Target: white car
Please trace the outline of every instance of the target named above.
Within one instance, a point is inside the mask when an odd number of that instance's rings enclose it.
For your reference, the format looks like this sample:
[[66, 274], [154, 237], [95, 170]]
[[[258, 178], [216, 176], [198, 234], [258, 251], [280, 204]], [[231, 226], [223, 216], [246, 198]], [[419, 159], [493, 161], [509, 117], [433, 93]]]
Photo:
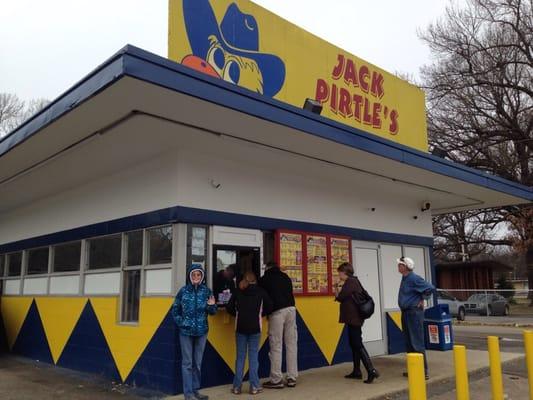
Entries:
[[455, 317], [460, 321], [465, 321], [466, 312], [465, 303], [457, 299], [447, 292], [439, 290], [437, 295], [438, 299], [438, 304], [448, 304], [450, 313], [454, 317]]

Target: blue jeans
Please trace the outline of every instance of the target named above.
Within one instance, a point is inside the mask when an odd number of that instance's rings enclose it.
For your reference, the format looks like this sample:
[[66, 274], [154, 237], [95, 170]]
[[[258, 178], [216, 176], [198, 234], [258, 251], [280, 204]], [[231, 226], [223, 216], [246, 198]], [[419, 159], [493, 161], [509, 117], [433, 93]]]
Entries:
[[420, 308], [403, 310], [401, 315], [402, 325], [406, 346], [406, 351], [408, 352], [421, 353], [424, 357], [424, 365], [426, 376], [428, 373], [428, 369], [425, 349], [424, 326], [424, 310]]
[[260, 333], [247, 335], [238, 333], [236, 333], [236, 338], [237, 354], [235, 366], [235, 375], [233, 383], [233, 387], [240, 388], [242, 384], [244, 373], [244, 366], [247, 352], [248, 352], [249, 368], [249, 377], [250, 385], [254, 388], [259, 388], [260, 386], [258, 371], [259, 364], [258, 359], [259, 346], [261, 334]]
[[185, 396], [192, 396], [199, 390], [201, 381], [201, 367], [204, 350], [206, 345], [207, 335], [195, 337], [196, 336], [188, 336], [180, 334], [179, 337], [181, 350], [182, 362], [181, 364], [183, 385], [183, 391]]

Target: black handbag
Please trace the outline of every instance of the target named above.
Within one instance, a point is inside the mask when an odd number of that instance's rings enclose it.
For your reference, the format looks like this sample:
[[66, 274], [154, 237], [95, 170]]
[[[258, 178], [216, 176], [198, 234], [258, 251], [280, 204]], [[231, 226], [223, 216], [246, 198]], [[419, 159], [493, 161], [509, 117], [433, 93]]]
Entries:
[[352, 293], [352, 297], [358, 308], [360, 318], [364, 320], [370, 318], [374, 314], [375, 308], [375, 304], [372, 298], [364, 288], [357, 277], [356, 278], [362, 290], [361, 294]]

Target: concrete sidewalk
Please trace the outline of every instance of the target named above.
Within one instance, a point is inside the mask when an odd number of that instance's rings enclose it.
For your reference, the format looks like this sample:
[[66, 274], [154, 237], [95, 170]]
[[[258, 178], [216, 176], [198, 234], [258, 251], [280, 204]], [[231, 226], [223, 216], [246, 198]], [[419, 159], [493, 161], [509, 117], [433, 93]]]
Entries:
[[[243, 387], [243, 394], [239, 398], [256, 398], [278, 400], [292, 400], [303, 399], [307, 400], [330, 399], [346, 400], [356, 395], [358, 399], [380, 399], [397, 394], [407, 389], [407, 379], [401, 375], [406, 369], [405, 354], [377, 357], [373, 359], [376, 368], [380, 371], [381, 377], [369, 386], [361, 381], [342, 378], [352, 367], [348, 363], [317, 369], [302, 372], [296, 388], [272, 389], [266, 390], [258, 396], [251, 396], [247, 394], [248, 386], [246, 381]], [[431, 378], [428, 382], [428, 385], [438, 384], [443, 381], [454, 380], [453, 352], [433, 352], [428, 352], [429, 367]], [[487, 351], [469, 350], [467, 354], [469, 370], [470, 374], [488, 368], [488, 355]], [[205, 389], [201, 391], [216, 400], [234, 400], [238, 397], [230, 393], [231, 385]], [[521, 358], [521, 354], [501, 353], [501, 359], [502, 363]], [[182, 395], [167, 397], [167, 400], [183, 399]]]

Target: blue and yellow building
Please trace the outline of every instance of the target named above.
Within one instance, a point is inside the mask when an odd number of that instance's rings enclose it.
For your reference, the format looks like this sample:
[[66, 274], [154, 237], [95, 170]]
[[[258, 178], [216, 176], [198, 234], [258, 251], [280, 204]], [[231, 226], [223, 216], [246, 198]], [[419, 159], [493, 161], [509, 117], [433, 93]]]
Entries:
[[[453, 211], [532, 202], [532, 189], [441, 159], [428, 153], [423, 94], [419, 89], [303, 31], [247, 1], [170, 1], [169, 60], [128, 45], [0, 142], [0, 307], [8, 350], [39, 361], [108, 377], [112, 380], [171, 393], [181, 393], [180, 351], [169, 310], [175, 293], [185, 282], [185, 267], [193, 262], [205, 265], [209, 286], [215, 273], [231, 261], [260, 273], [265, 262], [277, 258], [295, 281], [298, 314], [299, 366], [301, 370], [344, 362], [350, 358], [347, 342], [331, 292], [336, 262], [351, 260], [362, 282], [375, 299], [377, 312], [364, 326], [364, 338], [371, 354], [402, 352], [401, 327], [396, 299], [400, 279], [395, 260], [402, 255], [415, 259], [417, 273], [433, 281], [435, 275], [431, 261], [432, 215]], [[231, 382], [235, 351], [232, 319], [222, 310], [211, 319], [202, 380], [208, 386]], [[260, 353], [261, 375], [268, 374], [268, 341], [265, 333]], [[322, 116], [301, 108], [308, 97], [322, 104]]]

